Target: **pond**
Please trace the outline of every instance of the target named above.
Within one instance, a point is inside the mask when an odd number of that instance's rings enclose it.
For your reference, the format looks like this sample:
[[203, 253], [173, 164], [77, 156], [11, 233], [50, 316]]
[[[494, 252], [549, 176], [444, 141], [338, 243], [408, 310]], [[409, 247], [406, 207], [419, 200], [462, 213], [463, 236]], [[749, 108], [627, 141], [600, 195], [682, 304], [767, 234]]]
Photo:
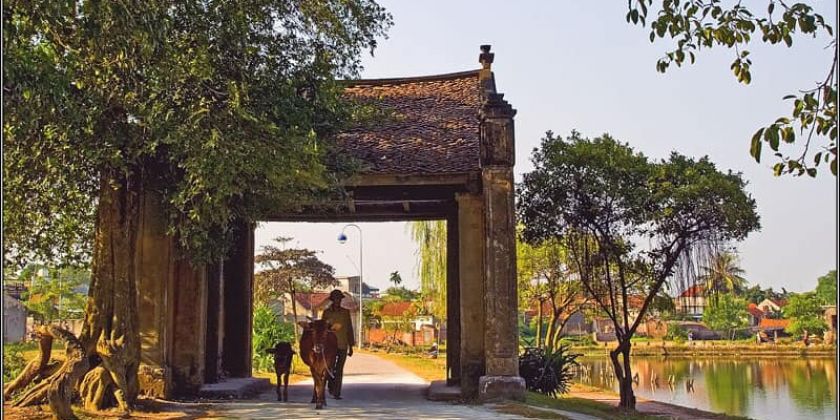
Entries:
[[[835, 359], [829, 358], [773, 358], [757, 359], [699, 358], [670, 358], [636, 357], [631, 360], [633, 372], [638, 374], [638, 382], [634, 387], [637, 396], [692, 408], [759, 419], [834, 419], [837, 408], [837, 375]], [[583, 368], [578, 370], [575, 380], [583, 384], [618, 391], [617, 383], [612, 375], [612, 367], [607, 358], [587, 358], [578, 359]]]

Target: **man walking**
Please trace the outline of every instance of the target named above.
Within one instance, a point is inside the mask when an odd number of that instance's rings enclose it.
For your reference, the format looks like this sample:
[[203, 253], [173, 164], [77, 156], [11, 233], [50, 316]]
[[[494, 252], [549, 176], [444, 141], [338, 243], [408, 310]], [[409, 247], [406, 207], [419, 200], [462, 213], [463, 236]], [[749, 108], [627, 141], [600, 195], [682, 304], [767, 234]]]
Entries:
[[344, 365], [347, 357], [353, 355], [353, 346], [355, 345], [353, 328], [349, 311], [345, 308], [341, 308], [341, 302], [345, 295], [341, 291], [336, 289], [330, 293], [329, 298], [332, 302], [330, 307], [323, 311], [321, 318], [327, 320], [333, 324], [340, 324], [340, 328], [335, 332], [337, 339], [337, 345], [338, 349], [335, 364], [332, 368], [333, 378], [328, 381], [328, 386], [330, 394], [336, 399], [342, 399], [341, 393]]

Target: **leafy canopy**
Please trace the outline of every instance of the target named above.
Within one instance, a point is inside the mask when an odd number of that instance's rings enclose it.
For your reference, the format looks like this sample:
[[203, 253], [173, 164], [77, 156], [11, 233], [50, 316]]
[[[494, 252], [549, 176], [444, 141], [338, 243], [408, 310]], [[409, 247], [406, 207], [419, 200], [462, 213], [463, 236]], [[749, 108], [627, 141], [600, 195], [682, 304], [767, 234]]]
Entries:
[[330, 148], [329, 135], [353, 118], [356, 107], [345, 106], [336, 79], [358, 75], [360, 52], [373, 49], [392, 19], [374, 0], [327, 0], [220, 2], [167, 2], [156, 0], [112, 1], [49, 1], [5, 3], [3, 11], [4, 78], [3, 173], [5, 262], [22, 265], [31, 260], [89, 259], [100, 179], [114, 173], [141, 175], [146, 189], [162, 196], [170, 233], [177, 235], [184, 250], [196, 260], [207, 260], [222, 255], [232, 220], [253, 221], [270, 209], [287, 208], [328, 187], [335, 177], [325, 166]]
[[71, 267], [57, 268], [31, 264], [22, 270], [18, 279], [28, 286], [22, 297], [25, 307], [34, 314], [36, 319], [43, 323], [50, 323], [56, 320], [78, 319], [82, 317], [87, 300], [87, 287], [90, 283], [90, 272], [84, 269]]
[[[836, 75], [838, 56], [833, 30], [824, 17], [807, 4], [772, 0], [765, 1], [766, 10], [736, 1], [728, 5], [720, 0], [630, 0], [628, 4], [627, 21], [644, 26], [649, 22], [651, 43], [658, 38], [670, 37], [677, 45], [656, 63], [657, 71], [664, 73], [672, 64], [679, 66], [687, 62], [694, 63], [698, 52], [705, 48], [724, 47], [735, 50], [731, 69], [739, 83], [749, 84], [752, 79], [750, 52], [746, 49], [757, 35], [761, 34], [761, 42], [792, 47], [796, 33], [822, 39], [827, 45], [826, 50], [833, 58], [823, 80], [816, 82], [815, 86], [782, 98], [793, 101], [791, 115], [780, 117], [770, 124], [757, 130], [751, 141], [750, 154], [760, 163], [763, 144], [768, 144], [778, 161], [773, 168], [776, 175], [786, 174], [816, 176], [820, 163], [828, 164], [832, 174], [837, 176], [837, 80]], [[780, 144], [797, 142], [798, 134], [802, 152], [787, 156], [780, 149]]]
[[748, 326], [747, 302], [743, 298], [738, 298], [731, 294], [722, 294], [718, 298], [711, 301], [708, 307], [704, 310], [703, 317], [703, 322], [713, 330], [734, 332], [732, 331]]
[[[548, 131], [539, 149], [534, 150], [532, 159], [535, 169], [526, 175], [518, 191], [518, 213], [524, 226], [523, 238], [532, 243], [553, 239], [577, 242], [575, 246], [569, 246], [575, 266], [587, 291], [616, 325], [620, 337], [629, 340], [665, 281], [673, 277], [676, 269], [696, 248], [709, 243], [743, 239], [750, 232], [759, 228], [759, 218], [755, 210], [755, 201], [744, 191], [745, 183], [740, 174], [720, 172], [706, 157], [695, 160], [674, 152], [667, 160], [652, 162], [640, 153], [606, 135], [590, 140], [573, 131], [566, 140]], [[644, 300], [635, 318], [629, 316], [631, 295], [641, 296]]]
[[713, 256], [711, 262], [706, 266], [702, 267], [702, 277], [704, 288], [707, 294], [715, 298], [722, 293], [730, 293], [739, 294], [745, 290], [747, 281], [743, 276], [744, 271], [738, 264], [738, 259], [735, 254], [728, 252], [720, 252]]
[[792, 320], [785, 330], [791, 334], [801, 334], [806, 330], [811, 334], [819, 334], [823, 332], [827, 326], [823, 317], [823, 311], [820, 299], [815, 293], [803, 293], [790, 295], [786, 305], [782, 308], [785, 318]]
[[274, 347], [278, 342], [288, 342], [294, 344], [294, 338], [293, 325], [279, 320], [277, 315], [271, 307], [263, 304], [258, 303], [254, 308], [253, 328], [252, 351], [254, 367], [257, 371], [273, 371], [274, 363], [273, 355], [267, 353], [267, 350]]
[[275, 242], [281, 246], [268, 245], [263, 247], [260, 253], [255, 256], [255, 263], [259, 265], [264, 269], [255, 274], [255, 299], [261, 302], [269, 302], [286, 293], [292, 294], [291, 298], [294, 299], [294, 292], [318, 289], [337, 285], [338, 281], [334, 277], [335, 270], [332, 266], [321, 261], [317, 256], [318, 252], [306, 249], [286, 248], [282, 246], [289, 242], [290, 238], [276, 238]]
[[444, 319], [446, 315], [446, 274], [447, 244], [446, 221], [440, 220], [433, 221], [418, 221], [410, 223], [407, 228], [418, 247], [417, 273], [420, 280], [420, 289], [422, 297], [431, 301], [432, 306], [431, 311], [438, 319]]
[[816, 288], [815, 293], [820, 300], [822, 304], [827, 305], [836, 304], [837, 298], [837, 270], [831, 270], [825, 275], [818, 278], [818, 284]]

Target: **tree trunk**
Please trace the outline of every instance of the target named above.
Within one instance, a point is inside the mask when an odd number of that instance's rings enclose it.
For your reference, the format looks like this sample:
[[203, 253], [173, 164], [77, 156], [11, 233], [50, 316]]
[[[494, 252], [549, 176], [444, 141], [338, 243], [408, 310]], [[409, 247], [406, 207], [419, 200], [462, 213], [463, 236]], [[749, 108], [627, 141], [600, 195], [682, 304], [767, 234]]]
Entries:
[[290, 282], [290, 293], [293, 312], [293, 329], [294, 343], [298, 343], [298, 336], [297, 329], [298, 327], [297, 322], [296, 300], [295, 295], [295, 291], [294, 287], [293, 282]]
[[556, 310], [552, 310], [552, 317], [548, 327], [548, 330], [546, 336], [546, 342], [544, 347], [548, 349], [554, 350], [558, 334], [559, 334], [558, 325], [559, 314]]
[[[80, 339], [85, 348], [87, 354], [97, 354], [101, 360], [101, 365], [109, 374], [116, 402], [123, 411], [130, 410], [137, 397], [139, 389], [138, 372], [140, 353], [137, 306], [137, 296], [134, 261], [139, 211], [139, 193], [141, 189], [140, 169], [133, 168], [127, 174], [114, 170], [102, 179], [92, 270], [92, 276], [85, 321]], [[109, 393], [103, 391], [102, 398], [83, 393], [82, 399], [103, 407], [101, 399]], [[107, 381], [92, 377], [85, 380], [100, 382], [101, 387], [109, 388]], [[92, 386], [85, 389], [98, 389]], [[94, 370], [89, 375], [96, 375]]]
[[[62, 329], [50, 328], [52, 335], [59, 334], [68, 344], [68, 358], [58, 371], [44, 382], [44, 387], [49, 388], [48, 399], [55, 416], [62, 419], [75, 418], [69, 407], [72, 391], [83, 375], [86, 386], [79, 393], [86, 405], [104, 408], [106, 399], [111, 399], [124, 411], [129, 411], [136, 400], [139, 391], [138, 372], [140, 352], [134, 260], [135, 244], [139, 215], [139, 193], [142, 189], [140, 168], [132, 167], [125, 171], [110, 170], [102, 174], [93, 253], [91, 281], [83, 329], [79, 339]], [[35, 397], [21, 402], [20, 405], [40, 403]]]
[[36, 331], [39, 337], [39, 357], [29, 362], [17, 377], [6, 385], [3, 391], [5, 400], [10, 400], [11, 396], [17, 391], [23, 389], [38, 377], [45, 377], [50, 376], [44, 373], [47, 369], [51, 356], [53, 337], [44, 326], [39, 326]]
[[536, 338], [536, 344], [538, 348], [543, 348], [543, 329], [544, 321], [543, 316], [544, 318], [543, 309], [543, 299], [539, 299], [538, 302], [539, 306], [538, 311], [538, 326]]
[[[630, 364], [630, 351], [631, 343], [629, 338], [619, 338], [619, 344], [614, 350], [610, 351], [610, 357], [616, 377], [619, 383], [620, 399], [619, 407], [629, 410], [635, 410], [636, 399], [634, 395], [632, 377], [632, 372]], [[621, 361], [618, 360], [621, 355]]]

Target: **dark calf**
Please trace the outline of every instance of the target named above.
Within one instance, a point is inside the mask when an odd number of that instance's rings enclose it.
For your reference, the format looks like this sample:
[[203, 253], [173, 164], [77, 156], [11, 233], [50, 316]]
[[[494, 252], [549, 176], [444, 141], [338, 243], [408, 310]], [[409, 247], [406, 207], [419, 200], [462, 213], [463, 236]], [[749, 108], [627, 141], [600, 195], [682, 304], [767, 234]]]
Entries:
[[[292, 350], [291, 344], [287, 342], [281, 342], [276, 344], [274, 348], [268, 349], [266, 353], [273, 354], [274, 358], [274, 367], [277, 378], [277, 385], [276, 392], [278, 401], [288, 401], [288, 384], [293, 355], [296, 353]], [[282, 377], [283, 390], [281, 398], [281, 378]]]

